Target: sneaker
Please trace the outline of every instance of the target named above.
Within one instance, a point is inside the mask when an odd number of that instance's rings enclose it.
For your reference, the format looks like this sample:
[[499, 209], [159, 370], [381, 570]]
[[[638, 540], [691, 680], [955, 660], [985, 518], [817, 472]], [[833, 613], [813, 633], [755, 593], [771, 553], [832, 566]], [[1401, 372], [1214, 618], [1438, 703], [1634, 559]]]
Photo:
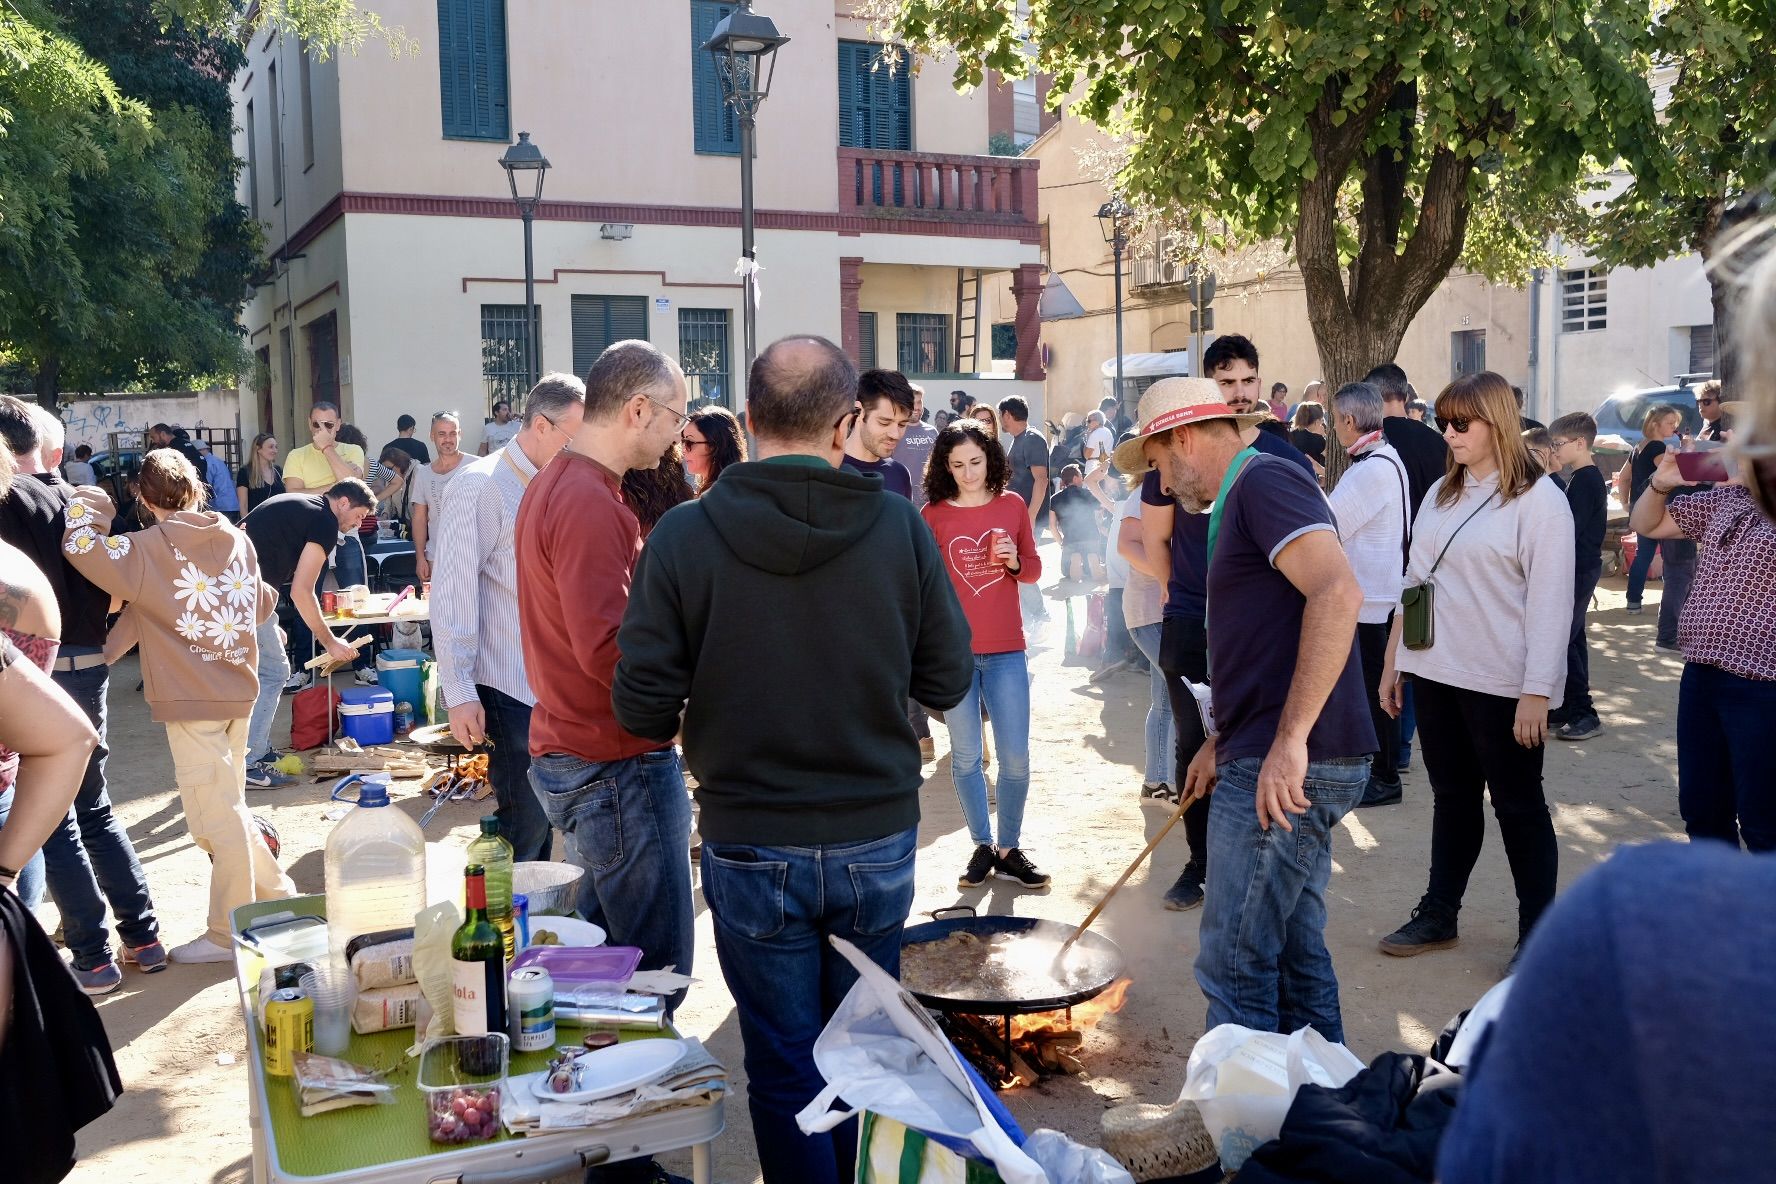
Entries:
[[976, 847], [964, 873], [958, 878], [958, 886], [965, 889], [979, 887], [993, 872], [998, 859], [992, 845], [982, 844]]
[[1642, 603], [1631, 602], [1626, 605], [1626, 612], [1631, 615], [1640, 615], [1643, 611]]
[[122, 954], [122, 962], [126, 965], [134, 965], [144, 973], [154, 973], [165, 970], [168, 964], [168, 952], [160, 941], [156, 940], [142, 946], [132, 947], [124, 944]]
[[282, 693], [287, 694], [293, 694], [305, 689], [313, 684], [313, 675], [309, 672], [299, 672], [291, 677], [285, 684]]
[[170, 950], [170, 956], [172, 962], [183, 964], [199, 964], [227, 962], [233, 960], [233, 951], [228, 947], [218, 944], [205, 935]]
[[1597, 735], [1601, 730], [1601, 720], [1593, 713], [1571, 721], [1559, 728], [1554, 735], [1562, 741], [1582, 741]]
[[245, 775], [245, 784], [248, 789], [270, 790], [287, 787], [296, 783], [296, 778], [283, 774], [267, 763], [260, 762], [249, 766]]
[[1163, 899], [1164, 906], [1170, 911], [1188, 911], [1201, 906], [1204, 899], [1205, 868], [1200, 862], [1193, 860], [1187, 864], [1174, 883], [1165, 893]]
[[1655, 644], [1657, 649], [1669, 651], [1678, 651], [1680, 647], [1676, 641], [1670, 641], [1658, 640]]
[[1368, 782], [1362, 795], [1356, 804], [1358, 808], [1385, 806], [1400, 803], [1403, 798], [1403, 785], [1398, 781], [1389, 786], [1379, 781], [1372, 776]]
[[1152, 801], [1175, 805], [1181, 796], [1166, 783], [1144, 783], [1141, 789], [1140, 798], [1144, 801]]
[[116, 990], [123, 984], [123, 974], [115, 963], [108, 959], [98, 966], [91, 969], [70, 968], [82, 992], [87, 995], [96, 997], [108, 994]]
[[356, 685], [363, 686], [380, 686], [378, 675], [374, 669], [366, 668], [359, 668], [354, 670], [353, 675]]
[[994, 874], [997, 878], [1014, 882], [1024, 888], [1033, 889], [1045, 888], [1050, 884], [1051, 876], [1038, 870], [1021, 849], [1013, 848], [998, 859]]
[[1458, 944], [1457, 920], [1455, 911], [1427, 896], [1414, 909], [1410, 920], [1396, 931], [1381, 939], [1378, 949], [1385, 954], [1403, 957], [1414, 956], [1425, 952], [1450, 948]]

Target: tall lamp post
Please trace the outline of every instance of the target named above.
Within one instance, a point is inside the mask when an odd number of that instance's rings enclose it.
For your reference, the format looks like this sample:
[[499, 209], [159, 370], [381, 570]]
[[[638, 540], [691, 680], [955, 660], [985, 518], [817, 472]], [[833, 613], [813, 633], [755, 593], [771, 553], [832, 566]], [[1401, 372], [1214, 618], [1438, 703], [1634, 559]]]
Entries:
[[743, 339], [747, 374], [757, 353], [756, 337], [757, 271], [754, 235], [752, 172], [756, 113], [770, 91], [777, 49], [791, 40], [780, 33], [772, 20], [751, 11], [750, 0], [741, 0], [740, 7], [718, 22], [704, 48], [711, 52], [725, 102], [735, 111], [740, 123], [740, 154], [742, 257], [739, 268], [743, 284]]
[[1133, 217], [1133, 210], [1120, 198], [1113, 198], [1101, 206], [1097, 214], [1105, 240], [1113, 249], [1114, 271], [1115, 371], [1115, 395], [1118, 413], [1121, 413], [1124, 398], [1123, 375], [1123, 330], [1122, 259], [1129, 242], [1127, 228]]
[[540, 377], [539, 368], [540, 351], [539, 328], [535, 313], [533, 247], [533, 218], [541, 199], [545, 175], [551, 165], [538, 146], [531, 142], [529, 132], [520, 132], [518, 141], [509, 147], [499, 161], [507, 174], [512, 196], [523, 220], [526, 328], [525, 341], [526, 391], [535, 386]]

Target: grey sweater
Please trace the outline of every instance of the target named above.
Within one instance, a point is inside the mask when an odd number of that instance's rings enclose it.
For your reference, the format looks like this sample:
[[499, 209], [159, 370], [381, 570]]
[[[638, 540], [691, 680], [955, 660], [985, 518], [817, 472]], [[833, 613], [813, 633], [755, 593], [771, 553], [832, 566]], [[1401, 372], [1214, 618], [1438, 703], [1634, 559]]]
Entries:
[[[1434, 577], [1434, 644], [1421, 651], [1398, 647], [1396, 669], [1451, 686], [1514, 699], [1524, 694], [1543, 695], [1555, 703], [1562, 699], [1574, 592], [1574, 523], [1564, 495], [1553, 481], [1541, 478], [1522, 496], [1500, 505], [1496, 474], [1481, 481], [1468, 477], [1460, 498], [1446, 509], [1436, 503], [1444, 478], [1431, 485], [1414, 522], [1406, 586], [1423, 583], [1440, 551], [1455, 536]], [[1457, 534], [1457, 529], [1490, 496], [1492, 500]]]

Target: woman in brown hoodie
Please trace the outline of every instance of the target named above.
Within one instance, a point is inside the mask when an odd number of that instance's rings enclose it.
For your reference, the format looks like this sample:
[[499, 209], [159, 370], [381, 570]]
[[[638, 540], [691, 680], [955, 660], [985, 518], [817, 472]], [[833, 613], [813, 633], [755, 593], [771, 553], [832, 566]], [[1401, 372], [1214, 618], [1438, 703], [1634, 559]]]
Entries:
[[107, 640], [106, 657], [112, 662], [139, 643], [145, 692], [154, 719], [166, 726], [182, 803], [192, 840], [213, 858], [207, 933], [169, 952], [174, 962], [221, 962], [231, 956], [230, 911], [243, 904], [294, 895], [294, 886], [260, 838], [245, 801], [245, 750], [249, 718], [258, 690], [256, 627], [275, 610], [277, 591], [261, 584], [253, 543], [218, 513], [201, 509], [203, 486], [189, 461], [172, 449], [158, 449], [145, 456], [139, 478], [140, 499], [155, 524], [132, 534], [108, 535], [115, 508], [103, 490], [81, 487], [68, 509], [64, 549], [74, 567], [96, 585], [129, 603]]

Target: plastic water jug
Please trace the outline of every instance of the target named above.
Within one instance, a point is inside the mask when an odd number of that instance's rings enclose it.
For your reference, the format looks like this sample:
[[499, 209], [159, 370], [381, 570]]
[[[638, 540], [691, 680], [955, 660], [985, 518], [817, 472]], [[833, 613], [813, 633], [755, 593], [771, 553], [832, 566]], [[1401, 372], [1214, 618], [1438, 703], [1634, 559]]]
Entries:
[[424, 834], [416, 822], [390, 804], [387, 783], [353, 774], [342, 779], [331, 792], [333, 800], [351, 800], [346, 793], [355, 785], [358, 789], [354, 808], [331, 830], [326, 842], [324, 862], [330, 957], [335, 965], [344, 967], [346, 943], [359, 934], [413, 927], [415, 914], [426, 905], [426, 866]]

